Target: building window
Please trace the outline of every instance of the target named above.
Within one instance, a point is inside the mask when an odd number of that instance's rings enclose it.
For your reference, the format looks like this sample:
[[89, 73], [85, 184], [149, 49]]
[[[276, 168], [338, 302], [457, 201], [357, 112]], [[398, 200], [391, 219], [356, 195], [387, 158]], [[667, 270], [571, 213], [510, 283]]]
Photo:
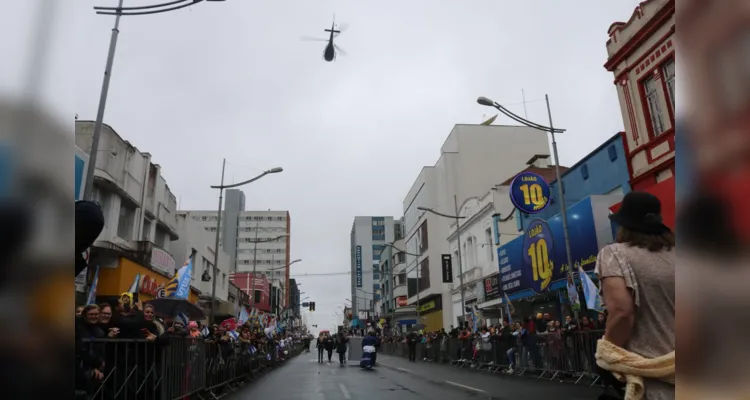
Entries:
[[616, 159], [617, 161], [617, 151], [615, 146], [614, 145], [610, 145], [608, 148], [609, 157], [612, 162], [614, 162]]
[[131, 240], [133, 233], [133, 228], [135, 217], [135, 209], [129, 205], [125, 203], [121, 203], [119, 213], [117, 232], [118, 236], [126, 240]]
[[429, 257], [427, 257], [420, 263], [419, 270], [420, 275], [419, 278], [419, 291], [421, 292], [425, 290], [430, 288], [430, 280], [429, 261]]
[[587, 180], [589, 177], [589, 173], [588, 166], [585, 164], [584, 163], [581, 167], [581, 173], [583, 180]]
[[675, 61], [671, 60], [664, 65], [662, 69], [663, 78], [665, 82], [667, 89], [668, 101], [674, 113], [675, 107]]
[[284, 217], [279, 216], [278, 218], [277, 216], [277, 221], [283, 221], [284, 219]]
[[492, 243], [492, 229], [488, 227], [485, 231], [485, 243], [482, 245], [487, 249], [488, 257], [489, 261], [494, 261], [494, 255]]
[[418, 231], [419, 247], [419, 254], [422, 255], [427, 251], [429, 246], [428, 239], [427, 221], [424, 221], [420, 227]]
[[659, 105], [659, 95], [657, 79], [653, 76], [646, 79], [643, 83], [643, 88], [645, 92], [646, 100], [654, 136], [658, 135], [664, 132], [664, 125], [662, 112]]

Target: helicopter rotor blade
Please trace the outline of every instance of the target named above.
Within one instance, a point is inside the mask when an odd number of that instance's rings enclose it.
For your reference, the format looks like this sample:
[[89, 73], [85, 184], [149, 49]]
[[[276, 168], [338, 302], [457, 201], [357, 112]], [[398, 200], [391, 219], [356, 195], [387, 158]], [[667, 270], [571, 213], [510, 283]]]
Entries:
[[348, 54], [347, 52], [342, 49], [342, 48], [335, 44], [334, 43], [334, 47], [336, 51], [340, 54], [344, 56], [347, 56]]
[[328, 42], [328, 40], [326, 39], [303, 36], [303, 37], [300, 38], [300, 40], [305, 41], [311, 41], [324, 42]]

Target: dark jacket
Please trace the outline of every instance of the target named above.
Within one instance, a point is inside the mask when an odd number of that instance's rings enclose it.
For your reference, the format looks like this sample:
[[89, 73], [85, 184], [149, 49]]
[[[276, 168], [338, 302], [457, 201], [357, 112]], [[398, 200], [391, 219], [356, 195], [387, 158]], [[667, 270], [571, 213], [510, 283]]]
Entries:
[[325, 338], [323, 342], [323, 347], [324, 347], [326, 351], [332, 351], [334, 347], [334, 343], [332, 339], [330, 338]]
[[339, 353], [346, 353], [347, 349], [348, 338], [346, 338], [346, 337], [342, 335], [338, 337], [336, 351]]

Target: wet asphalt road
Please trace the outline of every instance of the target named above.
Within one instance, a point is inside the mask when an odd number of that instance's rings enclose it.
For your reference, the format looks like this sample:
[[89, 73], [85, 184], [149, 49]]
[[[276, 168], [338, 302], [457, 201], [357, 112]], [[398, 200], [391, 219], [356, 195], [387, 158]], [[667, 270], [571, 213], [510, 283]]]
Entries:
[[597, 398], [602, 389], [523, 377], [504, 376], [500, 374], [490, 375], [443, 365], [428, 364], [423, 362], [411, 363], [402, 358], [378, 355], [378, 361], [381, 365], [370, 371], [364, 370], [352, 362], [346, 367], [339, 366], [335, 359], [332, 364], [318, 364], [314, 353], [300, 355], [283, 366], [262, 377], [231, 395], [229, 400], [254, 399], [295, 400], [299, 399], [322, 400], [377, 400], [386, 398], [395, 400], [462, 399], [524, 400], [543, 399], [589, 400]]

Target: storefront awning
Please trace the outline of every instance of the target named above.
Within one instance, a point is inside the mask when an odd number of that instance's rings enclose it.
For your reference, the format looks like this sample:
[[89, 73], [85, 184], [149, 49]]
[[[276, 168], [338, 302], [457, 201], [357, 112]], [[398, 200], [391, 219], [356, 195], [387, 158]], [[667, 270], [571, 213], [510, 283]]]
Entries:
[[501, 298], [491, 300], [487, 301], [478, 304], [477, 308], [481, 310], [484, 309], [489, 308], [493, 308], [495, 307], [503, 304], [503, 299]]

